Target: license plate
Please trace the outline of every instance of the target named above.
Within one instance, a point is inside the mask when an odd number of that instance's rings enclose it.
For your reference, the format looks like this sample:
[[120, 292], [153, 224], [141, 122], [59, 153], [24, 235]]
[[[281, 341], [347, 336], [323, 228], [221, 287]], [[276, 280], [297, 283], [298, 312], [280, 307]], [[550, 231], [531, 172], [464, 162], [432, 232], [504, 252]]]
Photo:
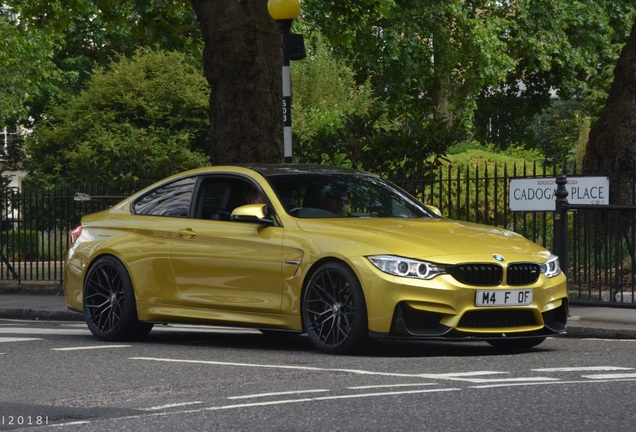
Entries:
[[518, 306], [531, 305], [533, 298], [533, 289], [521, 289], [519, 290], [477, 290], [475, 302], [476, 306]]

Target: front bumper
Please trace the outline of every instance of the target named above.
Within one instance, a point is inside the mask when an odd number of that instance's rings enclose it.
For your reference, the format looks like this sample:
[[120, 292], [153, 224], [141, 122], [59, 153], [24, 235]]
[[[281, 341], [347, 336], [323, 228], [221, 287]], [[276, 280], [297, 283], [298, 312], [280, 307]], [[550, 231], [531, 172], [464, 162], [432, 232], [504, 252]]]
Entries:
[[[399, 302], [395, 308], [390, 333], [371, 332], [371, 336], [375, 338], [386, 338], [432, 340], [438, 339], [447, 340], [489, 340], [501, 338], [509, 339], [514, 338], [539, 337], [565, 333], [567, 325], [568, 307], [568, 300], [563, 298], [560, 306], [539, 314], [535, 308], [491, 308], [467, 310], [459, 317], [450, 317], [446, 314], [415, 309], [406, 302]], [[457, 326], [447, 325], [448, 321], [457, 321]]]
[[[429, 280], [397, 277], [378, 271], [370, 265], [357, 266], [367, 305], [370, 335], [377, 338], [428, 339], [469, 339], [490, 340], [498, 338], [537, 337], [564, 333], [567, 325], [568, 305], [567, 282], [563, 274], [550, 278], [541, 275], [532, 283], [513, 285], [503, 283], [486, 286], [468, 285], [447, 274]], [[476, 304], [476, 294], [478, 290], [510, 290], [530, 288], [533, 292], [532, 302], [526, 305], [486, 306]]]

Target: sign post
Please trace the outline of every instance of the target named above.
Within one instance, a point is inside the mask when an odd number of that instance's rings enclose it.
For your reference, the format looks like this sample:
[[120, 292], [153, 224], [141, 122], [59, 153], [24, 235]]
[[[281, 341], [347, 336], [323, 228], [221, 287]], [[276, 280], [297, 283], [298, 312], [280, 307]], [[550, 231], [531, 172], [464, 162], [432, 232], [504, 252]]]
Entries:
[[568, 204], [568, 192], [566, 186], [568, 182], [568, 178], [563, 174], [556, 178], [557, 188], [555, 194], [555, 209], [553, 223], [554, 252], [559, 258], [559, 262], [562, 270], [567, 279], [568, 274], [567, 233], [568, 228], [567, 221], [567, 210], [563, 208], [565, 204]]
[[[509, 187], [509, 205], [511, 211], [556, 211], [557, 178], [534, 178], [532, 179], [511, 179]], [[568, 184], [564, 185], [567, 191], [568, 203], [578, 205], [609, 205], [609, 177], [570, 177], [565, 179]]]
[[268, 0], [268, 11], [271, 17], [278, 23], [281, 34], [282, 76], [283, 108], [283, 132], [284, 154], [284, 163], [292, 163], [292, 101], [290, 67], [290, 60], [302, 60], [306, 55], [303, 36], [302, 35], [290, 33], [292, 22], [300, 13], [300, 0]]

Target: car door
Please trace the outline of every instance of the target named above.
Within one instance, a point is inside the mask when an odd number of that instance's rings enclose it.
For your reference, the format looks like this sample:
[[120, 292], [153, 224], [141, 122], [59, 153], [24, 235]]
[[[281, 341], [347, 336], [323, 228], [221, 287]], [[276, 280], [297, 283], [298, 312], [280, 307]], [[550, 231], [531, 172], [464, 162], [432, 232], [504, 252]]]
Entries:
[[197, 194], [193, 217], [175, 229], [175, 238], [171, 251], [171, 264], [181, 304], [188, 307], [267, 313], [280, 312], [283, 286], [281, 281], [283, 228], [278, 226], [267, 226], [258, 223], [230, 221], [229, 216], [234, 207], [247, 203], [247, 194], [255, 185], [238, 178], [226, 176], [210, 176], [201, 180]]
[[170, 253], [176, 236], [173, 227], [187, 223], [197, 181], [197, 177], [186, 177], [181, 179], [163, 184], [142, 196], [132, 204], [133, 220], [121, 219], [117, 225], [119, 233], [126, 233], [124, 238], [135, 239], [126, 243], [124, 250], [122, 245], [119, 250], [126, 258], [126, 263], [135, 282], [135, 294], [139, 303], [157, 303], [174, 305], [179, 303], [178, 291], [170, 267]]

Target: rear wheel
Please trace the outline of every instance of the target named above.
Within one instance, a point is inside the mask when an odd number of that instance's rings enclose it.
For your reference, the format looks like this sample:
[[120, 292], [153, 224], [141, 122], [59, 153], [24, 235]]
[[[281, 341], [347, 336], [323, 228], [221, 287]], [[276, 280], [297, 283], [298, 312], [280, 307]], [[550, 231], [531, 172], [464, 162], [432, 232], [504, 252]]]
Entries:
[[528, 349], [537, 346], [545, 341], [546, 337], [530, 337], [532, 338], [510, 339], [497, 339], [489, 340], [488, 343], [497, 348], [508, 349]]
[[366, 306], [360, 283], [350, 268], [343, 263], [335, 262], [330, 262], [322, 265], [312, 274], [306, 286], [303, 298], [302, 318], [304, 327], [308, 334], [309, 338], [316, 348], [322, 352], [336, 354], [351, 353], [360, 347], [368, 338], [368, 326]]
[[136, 304], [131, 280], [125, 267], [120, 261], [111, 256], [105, 256], [98, 259], [89, 269], [84, 282], [84, 291], [83, 306], [86, 322], [91, 332], [100, 339], [111, 341], [129, 340], [143, 337], [147, 335], [153, 327], [153, 323], [142, 323], [137, 320]]

